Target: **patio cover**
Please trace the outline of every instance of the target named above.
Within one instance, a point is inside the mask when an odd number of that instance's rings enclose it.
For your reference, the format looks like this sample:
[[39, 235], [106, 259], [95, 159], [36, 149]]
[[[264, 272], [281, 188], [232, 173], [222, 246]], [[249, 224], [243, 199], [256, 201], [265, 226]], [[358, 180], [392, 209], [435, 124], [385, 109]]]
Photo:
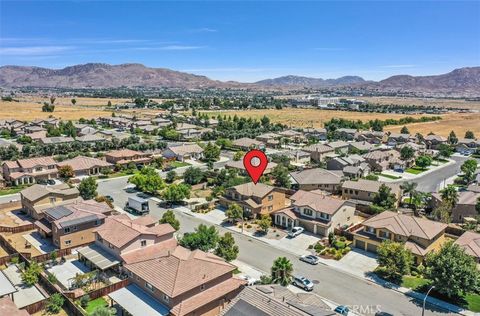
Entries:
[[0, 271], [0, 297], [17, 292], [17, 290], [10, 281], [5, 275], [4, 273]]
[[93, 244], [82, 248], [78, 250], [81, 255], [87, 259], [102, 271], [119, 264], [120, 262], [116, 257], [106, 251], [99, 246]]
[[108, 296], [133, 316], [164, 316], [169, 315], [169, 309], [144, 291], [141, 288], [134, 284], [131, 284], [126, 287], [120, 289], [109, 294]]

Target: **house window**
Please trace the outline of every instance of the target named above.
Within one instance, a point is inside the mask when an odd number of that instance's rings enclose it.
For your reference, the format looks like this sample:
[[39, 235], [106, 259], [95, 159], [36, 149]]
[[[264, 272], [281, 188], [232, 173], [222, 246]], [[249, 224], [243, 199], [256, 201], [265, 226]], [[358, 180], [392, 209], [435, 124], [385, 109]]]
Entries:
[[381, 239], [382, 238], [389, 239], [390, 237], [390, 233], [388, 232], [382, 231], [381, 230], [379, 235]]
[[94, 225], [96, 226], [100, 225], [100, 220], [96, 220]]
[[325, 220], [329, 220], [329, 215], [324, 213], [320, 213], [320, 218], [321, 218]]
[[154, 290], [154, 289], [152, 285], [150, 283], [146, 282], [145, 285], [145, 287], [151, 291], [152, 293]]
[[169, 302], [169, 295], [168, 297], [165, 293], [163, 296], [163, 298], [165, 302]]
[[56, 198], [54, 197], [50, 197], [49, 201], [50, 199], [50, 203], [52, 203], [52, 204], [56, 202]]
[[273, 199], [273, 195], [269, 195], [268, 197], [268, 201], [272, 201]]
[[313, 212], [311, 209], [304, 208], [304, 214], [308, 216], [312, 216]]
[[375, 229], [372, 227], [365, 227], [365, 232], [372, 234], [375, 234]]
[[70, 233], [71, 230], [70, 227], [66, 227], [68, 228], [64, 228], [64, 233]]
[[65, 245], [70, 245], [71, 244], [71, 240], [65, 240]]
[[203, 284], [200, 286], [200, 290], [203, 291], [205, 289], [205, 285]]
[[146, 240], [142, 240], [141, 242], [141, 246], [143, 247], [146, 246], [146, 242], [147, 244]]
[[358, 195], [359, 193], [359, 191], [357, 190], [355, 190], [355, 195]]

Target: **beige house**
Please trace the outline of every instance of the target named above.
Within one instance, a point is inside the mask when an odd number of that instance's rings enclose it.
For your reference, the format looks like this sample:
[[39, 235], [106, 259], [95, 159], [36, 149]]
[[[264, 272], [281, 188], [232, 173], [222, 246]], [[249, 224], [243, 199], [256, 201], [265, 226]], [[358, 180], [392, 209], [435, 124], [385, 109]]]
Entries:
[[354, 223], [354, 219], [355, 207], [347, 201], [325, 195], [318, 191], [306, 191], [300, 190], [290, 197], [292, 203], [291, 207], [274, 212], [274, 223], [279, 226], [289, 229], [295, 226], [301, 226], [311, 233], [320, 235], [326, 237], [336, 229], [344, 228], [350, 226]]
[[[475, 218], [478, 214], [476, 208], [476, 204], [480, 196], [480, 192], [470, 191], [463, 191], [458, 193], [458, 201], [452, 210], [452, 222], [459, 223], [463, 223], [466, 218]], [[433, 193], [432, 196], [432, 201], [431, 201], [433, 208], [437, 207], [441, 203], [442, 199], [440, 193]]]
[[107, 162], [114, 165], [118, 164], [123, 166], [132, 163], [136, 165], [149, 165], [152, 159], [150, 154], [132, 150], [126, 149], [117, 150], [108, 152], [105, 156]]
[[265, 147], [265, 145], [260, 141], [246, 137], [244, 138], [237, 139], [232, 142], [234, 146], [240, 149], [247, 151], [251, 149], [261, 149]]
[[373, 202], [375, 196], [378, 192], [382, 184], [384, 184], [391, 189], [391, 193], [394, 194], [397, 199], [397, 204], [398, 204], [402, 195], [402, 191], [400, 185], [392, 183], [383, 183], [370, 180], [360, 179], [356, 181], [345, 181], [342, 186], [342, 198], [347, 199], [357, 200], [365, 202]]
[[102, 169], [105, 168], [111, 169], [113, 166], [112, 164], [100, 159], [83, 156], [78, 156], [74, 158], [57, 163], [59, 168], [66, 166], [71, 166], [74, 172], [75, 177], [96, 175], [100, 174]]
[[313, 161], [319, 162], [324, 160], [325, 158], [335, 156], [335, 149], [327, 145], [319, 144], [314, 144], [302, 148], [303, 151], [310, 153], [311, 159]]
[[94, 242], [95, 238], [94, 230], [100, 225], [104, 223], [105, 218], [112, 213], [112, 209], [105, 203], [100, 203], [93, 200], [87, 201], [77, 201], [66, 204], [45, 209], [43, 213], [44, 217], [40, 220], [36, 221], [35, 225], [42, 236], [46, 238], [51, 238], [53, 242], [59, 249], [72, 248]]
[[477, 263], [480, 263], [480, 234], [475, 232], [470, 231], [466, 231], [454, 242], [466, 251], [465, 252], [471, 256], [475, 259]]
[[278, 210], [285, 208], [287, 201], [285, 197], [285, 193], [275, 187], [260, 183], [255, 184], [252, 182], [243, 184], [227, 189], [226, 193], [221, 197], [219, 199], [219, 204], [227, 208], [231, 204], [235, 203], [242, 207], [246, 215], [253, 217], [265, 214], [270, 214]]
[[13, 185], [32, 184], [41, 181], [45, 181], [49, 179], [54, 179], [58, 177], [57, 162], [51, 157], [38, 157], [34, 158], [21, 159], [13, 161], [5, 161], [2, 166], [4, 180]]
[[[236, 169], [240, 175], [247, 175], [247, 172], [244, 165], [242, 160], [237, 161], [231, 160], [225, 164], [225, 169]], [[268, 163], [263, 173], [264, 174], [268, 174], [272, 172], [273, 170], [277, 165], [276, 163], [272, 162], [268, 162]]]
[[199, 159], [203, 158], [204, 149], [197, 144], [193, 143], [194, 144], [183, 144], [179, 146], [175, 146], [167, 148], [162, 154], [165, 158], [170, 159], [175, 159], [182, 162], [189, 159]]
[[301, 190], [310, 191], [320, 189], [332, 193], [340, 192], [341, 184], [343, 180], [343, 172], [339, 170], [328, 170], [320, 168], [315, 168], [313, 169], [307, 169], [302, 171], [298, 171], [290, 173], [292, 180], [292, 184], [296, 187]]
[[62, 184], [50, 186], [35, 184], [21, 191], [20, 194], [23, 211], [36, 220], [43, 218], [43, 213], [45, 209], [57, 206], [59, 206], [76, 201], [83, 200], [80, 196], [77, 188], [71, 188], [66, 184]]
[[372, 252], [376, 252], [378, 247], [383, 241], [388, 240], [404, 243], [406, 248], [410, 250], [416, 259], [417, 264], [421, 263], [427, 254], [431, 252], [439, 249], [446, 240], [445, 235], [446, 224], [412, 216], [397, 213], [389, 211], [385, 211], [363, 222], [361, 227], [354, 232], [354, 246], [363, 250]]

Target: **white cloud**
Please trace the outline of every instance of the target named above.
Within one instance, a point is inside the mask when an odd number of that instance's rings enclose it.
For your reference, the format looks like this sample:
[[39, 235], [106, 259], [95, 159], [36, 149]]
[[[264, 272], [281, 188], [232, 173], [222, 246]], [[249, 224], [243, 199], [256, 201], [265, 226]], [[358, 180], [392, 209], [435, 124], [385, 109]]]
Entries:
[[167, 45], [169, 46], [165, 46], [156, 48], [156, 49], [163, 50], [195, 50], [205, 48], [205, 46], [197, 46], [179, 45]]
[[19, 56], [23, 56], [48, 55], [62, 52], [70, 50], [76, 47], [71, 46], [27, 46], [25, 47], [0, 47], [0, 54], [2, 55]]
[[206, 27], [201, 27], [203, 28], [191, 29], [190, 32], [195, 33], [211, 33], [218, 32], [218, 30], [212, 28]]
[[412, 68], [417, 66], [413, 64], [394, 64], [392, 65], [388, 65], [380, 66], [383, 68]]

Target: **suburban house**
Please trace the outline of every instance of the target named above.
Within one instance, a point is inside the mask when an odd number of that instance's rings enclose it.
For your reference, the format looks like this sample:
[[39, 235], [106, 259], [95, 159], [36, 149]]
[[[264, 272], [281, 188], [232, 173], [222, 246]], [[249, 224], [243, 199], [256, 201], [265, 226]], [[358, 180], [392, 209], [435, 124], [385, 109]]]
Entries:
[[399, 165], [403, 165], [403, 163], [400, 159], [400, 154], [398, 151], [391, 149], [393, 150], [377, 150], [369, 152], [363, 155], [363, 157], [370, 166], [371, 170], [381, 172], [389, 169]]
[[290, 142], [295, 143], [300, 143], [305, 141], [307, 139], [306, 138], [303, 133], [293, 130], [285, 130], [277, 133], [282, 137], [282, 139], [286, 139]]
[[348, 156], [342, 157], [336, 157], [332, 158], [327, 161], [327, 169], [330, 170], [342, 170], [346, 167], [349, 166], [355, 166], [355, 167], [359, 166], [363, 163], [365, 163], [365, 159], [361, 156], [356, 154], [353, 154]]
[[446, 144], [447, 142], [447, 138], [443, 137], [443, 136], [431, 134], [432, 135], [427, 135], [424, 139], [427, 149], [438, 149], [441, 144]]
[[106, 168], [110, 169], [114, 166], [112, 164], [100, 159], [90, 157], [82, 156], [77, 156], [77, 157], [67, 160], [58, 163], [58, 168], [67, 166], [71, 166], [74, 172], [75, 177], [86, 176], [97, 175], [101, 173], [102, 169]]
[[327, 140], [327, 130], [324, 128], [304, 128], [303, 131], [306, 138], [310, 138], [315, 139], [320, 141], [324, 141]]
[[383, 241], [388, 240], [404, 243], [406, 248], [410, 250], [414, 256], [417, 264], [420, 264], [428, 253], [439, 249], [445, 241], [445, 234], [446, 224], [417, 217], [397, 213], [389, 211], [385, 211], [370, 218], [362, 223], [360, 228], [353, 233], [354, 239], [354, 246], [363, 250], [372, 252], [376, 252], [378, 247]]
[[323, 161], [326, 157], [330, 157], [335, 156], [335, 149], [329, 146], [322, 144], [313, 144], [302, 148], [303, 151], [310, 153], [311, 159], [312, 161], [319, 162]]
[[132, 163], [138, 166], [139, 165], [141, 166], [150, 164], [152, 159], [150, 154], [132, 150], [128, 149], [117, 150], [108, 152], [105, 156], [107, 162], [116, 165], [118, 164], [124, 166]]
[[51, 238], [53, 242], [59, 249], [72, 248], [84, 245], [95, 241], [94, 229], [103, 224], [106, 217], [112, 213], [112, 209], [105, 203], [100, 203], [92, 200], [86, 201], [76, 201], [69, 203], [44, 209], [42, 219], [36, 221], [35, 224], [40, 234], [45, 238]]
[[342, 128], [338, 128], [340, 129], [335, 130], [334, 135], [335, 139], [346, 140], [353, 140], [357, 131], [356, 129]]
[[262, 149], [266, 146], [262, 142], [257, 140], [245, 137], [246, 138], [242, 138], [238, 139], [232, 141], [233, 145], [234, 146], [242, 150], [247, 151], [251, 149]]
[[5, 161], [2, 166], [4, 180], [14, 185], [31, 184], [48, 180], [49, 179], [54, 179], [58, 177], [57, 162], [51, 157], [38, 157], [34, 158], [21, 159], [12, 161]]
[[[240, 175], [247, 175], [247, 172], [243, 163], [243, 161], [239, 160], [240, 161], [229, 160], [225, 165], [225, 169], [235, 169], [238, 171]], [[272, 172], [273, 170], [277, 165], [276, 163], [272, 162], [268, 162], [268, 163], [263, 173], [264, 174], [268, 174]]]
[[480, 234], [475, 232], [469, 231], [465, 231], [456, 241], [455, 239], [455, 243], [465, 250], [465, 252], [471, 256], [475, 259], [477, 263], [480, 263]]
[[87, 124], [82, 124], [76, 123], [78, 124], [74, 124], [76, 130], [77, 136], [82, 136], [95, 134], [98, 131], [95, 128]]
[[474, 139], [470, 139], [460, 138], [462, 139], [458, 139], [458, 141], [455, 146], [455, 151], [460, 153], [464, 155], [470, 155], [474, 153], [480, 146], [480, 141], [478, 141]]
[[83, 143], [92, 144], [100, 142], [105, 142], [106, 140], [106, 139], [98, 135], [94, 134], [86, 134], [88, 135], [84, 135], [77, 137], [76, 136], [76, 141]]
[[[452, 222], [459, 223], [463, 223], [466, 219], [471, 218], [475, 218], [478, 214], [476, 207], [477, 200], [480, 198], [480, 193], [473, 191], [459, 191], [458, 194], [458, 201], [452, 210]], [[439, 193], [432, 193], [432, 198], [431, 202], [433, 208], [437, 207], [442, 201], [441, 194]]]
[[293, 186], [301, 190], [310, 191], [320, 189], [331, 193], [335, 193], [340, 191], [341, 184], [344, 176], [342, 171], [334, 170], [328, 170], [320, 168], [316, 168], [312, 169], [308, 169], [301, 171], [290, 172], [290, 175], [293, 181], [292, 182]]
[[410, 135], [410, 134], [391, 133], [388, 135], [387, 144], [389, 146], [390, 146], [394, 147], [400, 144], [406, 143], [415, 138]]
[[228, 188], [225, 194], [219, 198], [219, 204], [226, 208], [233, 203], [240, 205], [248, 217], [255, 217], [265, 214], [270, 214], [278, 210], [285, 208], [287, 200], [283, 191], [275, 187], [260, 183], [255, 184], [252, 182], [247, 183]]
[[340, 140], [338, 141], [329, 142], [327, 145], [332, 148], [334, 149], [335, 153], [344, 153], [344, 154], [348, 153], [348, 152], [350, 145], [351, 144], [344, 141]]
[[197, 144], [194, 143], [190, 144], [184, 144], [177, 146], [168, 147], [162, 154], [164, 158], [170, 159], [174, 159], [182, 162], [186, 160], [193, 159], [202, 159], [204, 150]]
[[365, 141], [372, 144], [378, 145], [383, 143], [387, 141], [387, 137], [388, 138], [386, 133], [382, 131], [361, 131], [357, 133], [356, 132], [355, 139], [356, 141], [360, 141], [361, 142]]
[[70, 203], [76, 201], [83, 200], [80, 196], [77, 188], [71, 188], [66, 184], [62, 184], [50, 186], [36, 184], [24, 189], [20, 192], [21, 202], [23, 211], [33, 218], [35, 219], [39, 219], [43, 218], [43, 211], [48, 208]]
[[310, 163], [311, 157], [310, 159], [310, 154], [302, 150], [292, 150], [290, 151], [281, 153], [281, 155], [283, 155], [289, 158], [292, 165], [305, 165]]
[[356, 142], [350, 142], [349, 145], [349, 150], [352, 151], [356, 151], [361, 153], [365, 153], [370, 151], [374, 149], [375, 147], [376, 146], [366, 141], [358, 141]]
[[[356, 180], [358, 181], [345, 181], [341, 187], [342, 193], [342, 197], [345, 199], [350, 199], [361, 204], [369, 205], [370, 203], [368, 202], [373, 202], [375, 196], [378, 192], [382, 184], [384, 184], [391, 189], [391, 193], [394, 194], [397, 199], [397, 204], [402, 196], [402, 191], [399, 184], [391, 183], [383, 183], [376, 181], [361, 179]], [[368, 203], [362, 203], [367, 201]]]
[[292, 203], [291, 207], [274, 212], [274, 224], [290, 229], [295, 226], [301, 226], [311, 233], [320, 235], [326, 237], [336, 229], [348, 227], [354, 223], [354, 219], [355, 207], [347, 201], [325, 195], [318, 191], [308, 191], [300, 190], [290, 197]]
[[63, 136], [59, 136], [57, 137], [48, 137], [39, 139], [39, 141], [40, 143], [45, 145], [50, 144], [61, 144], [70, 143], [74, 142], [74, 139], [71, 137]]
[[256, 140], [263, 142], [267, 147], [276, 148], [280, 146], [280, 140], [281, 136], [277, 134], [273, 133], [265, 133], [256, 137]]

